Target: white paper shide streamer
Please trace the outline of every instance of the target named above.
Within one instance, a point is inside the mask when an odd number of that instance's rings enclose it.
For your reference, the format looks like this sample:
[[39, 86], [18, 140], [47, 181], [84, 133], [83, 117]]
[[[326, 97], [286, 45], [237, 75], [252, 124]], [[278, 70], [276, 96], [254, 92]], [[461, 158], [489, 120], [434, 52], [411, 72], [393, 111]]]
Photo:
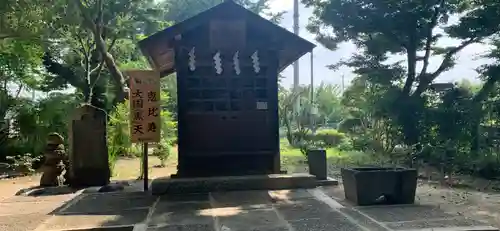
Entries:
[[252, 55], [251, 57], [253, 65], [253, 66], [255, 73], [259, 73], [260, 71], [260, 67], [259, 56], [258, 51], [255, 51]]
[[188, 54], [189, 56], [189, 61], [188, 63], [190, 71], [195, 71], [196, 69], [196, 60], [195, 51], [195, 47], [193, 47]]
[[239, 51], [236, 51], [236, 52], [233, 57], [234, 68], [237, 75], [240, 75], [241, 72], [239, 58]]
[[216, 73], [220, 75], [221, 74], [223, 70], [222, 68], [222, 64], [220, 54], [220, 52], [218, 52], [214, 55], [213, 60], [214, 58], [214, 65], [216, 66], [214, 66], [216, 70]]

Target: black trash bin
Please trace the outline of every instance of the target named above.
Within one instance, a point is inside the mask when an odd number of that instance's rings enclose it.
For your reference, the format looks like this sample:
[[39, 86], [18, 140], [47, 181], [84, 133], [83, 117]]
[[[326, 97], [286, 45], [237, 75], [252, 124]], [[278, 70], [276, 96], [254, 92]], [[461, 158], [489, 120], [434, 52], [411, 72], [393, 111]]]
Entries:
[[320, 149], [316, 150], [308, 150], [307, 153], [307, 157], [309, 169], [309, 173], [312, 175], [316, 176], [316, 179], [321, 180], [327, 180], [327, 163], [326, 150], [323, 150]]
[[346, 199], [351, 201], [358, 205], [395, 204], [413, 204], [415, 196], [417, 184], [417, 169], [397, 168], [360, 167], [362, 168], [345, 168], [341, 169], [341, 173], [342, 177], [345, 195]]

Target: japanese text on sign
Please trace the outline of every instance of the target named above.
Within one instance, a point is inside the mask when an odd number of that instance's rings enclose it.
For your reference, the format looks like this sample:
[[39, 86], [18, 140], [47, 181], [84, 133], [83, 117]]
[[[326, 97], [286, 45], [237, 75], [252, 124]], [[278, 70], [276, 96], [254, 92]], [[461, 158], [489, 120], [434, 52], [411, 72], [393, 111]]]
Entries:
[[145, 142], [159, 142], [161, 134], [161, 115], [159, 74], [154, 71], [128, 71], [127, 73], [130, 78], [130, 99], [131, 141], [132, 143]]

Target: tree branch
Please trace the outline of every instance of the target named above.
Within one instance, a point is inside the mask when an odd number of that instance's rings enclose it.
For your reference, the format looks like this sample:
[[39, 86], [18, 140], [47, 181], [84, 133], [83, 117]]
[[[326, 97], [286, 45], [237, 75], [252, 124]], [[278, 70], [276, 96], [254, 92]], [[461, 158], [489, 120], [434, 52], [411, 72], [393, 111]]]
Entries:
[[0, 40], [12, 38], [18, 38], [22, 36], [15, 34], [14, 34], [0, 34]]
[[417, 51], [416, 31], [416, 27], [417, 26], [413, 26], [414, 23], [416, 25], [416, 21], [414, 21], [411, 26], [409, 26], [408, 42], [406, 50], [407, 52], [407, 58], [408, 72], [404, 87], [403, 88], [403, 95], [409, 95], [410, 93], [411, 88], [415, 80], [416, 76]]
[[[99, 65], [90, 72], [92, 74], [97, 71], [96, 75], [99, 77], [100, 76], [100, 72], [101, 72], [104, 65], [104, 59], [102, 59]], [[116, 43], [117, 38], [114, 38], [111, 42], [108, 48], [108, 52], [110, 52], [112, 48], [113, 48]]]
[[421, 77], [420, 82], [415, 92], [414, 93], [415, 95], [419, 95], [423, 93], [427, 88], [434, 80], [436, 78], [450, 67], [450, 63], [451, 63], [454, 56], [455, 55], [469, 45], [475, 43], [479, 41], [479, 38], [470, 38], [458, 46], [451, 49], [446, 53], [443, 60], [440, 65], [436, 71], [430, 74], [423, 74]]
[[24, 87], [23, 83], [22, 85], [21, 83], [20, 85], [17, 91], [16, 90], [15, 98], [18, 99], [21, 92]]
[[434, 28], [437, 24], [439, 16], [441, 11], [444, 6], [445, 0], [440, 0], [440, 4], [439, 5], [435, 10], [427, 29], [427, 37], [425, 47], [425, 54], [423, 60], [423, 65], [419, 75], [419, 78], [426, 74], [429, 63], [429, 60], [431, 52], [431, 48], [433, 37], [433, 30]]
[[[102, 55], [102, 57], [115, 83], [116, 90], [116, 101], [119, 102], [123, 101], [126, 97], [125, 80], [122, 73], [118, 68], [112, 55], [108, 51], [106, 47], [106, 43], [103, 38], [99, 27], [103, 25], [96, 25], [93, 20], [91, 16], [88, 14], [87, 9], [80, 0], [73, 0], [77, 5], [82, 15], [84, 20], [84, 24], [89, 27], [93, 33], [95, 42], [98, 50]], [[102, 14], [103, 8], [102, 0], [98, 1], [99, 15]]]
[[[90, 87], [92, 89], [94, 88], [99, 79], [101, 75], [102, 70], [104, 66], [104, 58], [97, 67], [93, 70], [92, 69], [91, 75], [94, 72], [96, 72], [96, 79], [95, 79]], [[113, 48], [116, 42], [117, 38], [114, 38], [111, 42], [108, 48], [108, 53]]]
[[75, 33], [76, 39], [79, 44], [81, 47], [80, 52], [83, 54], [84, 58], [80, 62], [81, 65], [88, 74], [89, 72], [89, 58], [90, 48], [87, 49], [87, 48], [84, 43], [83, 39], [76, 31]]

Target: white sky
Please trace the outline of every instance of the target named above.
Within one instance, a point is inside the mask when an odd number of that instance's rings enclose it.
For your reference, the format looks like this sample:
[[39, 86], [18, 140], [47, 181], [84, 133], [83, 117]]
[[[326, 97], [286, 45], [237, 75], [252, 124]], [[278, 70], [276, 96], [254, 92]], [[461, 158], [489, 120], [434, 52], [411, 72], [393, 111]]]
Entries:
[[[347, 58], [356, 51], [356, 47], [352, 44], [342, 44], [337, 51], [332, 51], [325, 49], [314, 40], [314, 36], [305, 29], [309, 17], [312, 16], [312, 9], [305, 8], [302, 4], [299, 8], [300, 20], [299, 18], [300, 32], [300, 36], [318, 45], [314, 50], [314, 77], [315, 85], [323, 82], [321, 81], [341, 85], [341, 76], [344, 75], [346, 85], [354, 76], [350, 70], [346, 68], [342, 68], [337, 71], [333, 71], [326, 68], [326, 65], [332, 64]], [[475, 69], [481, 65], [488, 62], [477, 57], [487, 52], [487, 47], [482, 45], [472, 45], [463, 50], [458, 56], [457, 64], [454, 69], [442, 74], [435, 82], [454, 82], [463, 79], [467, 79], [473, 81], [478, 81]], [[276, 12], [283, 11], [287, 11], [281, 23], [282, 26], [291, 31], [293, 24], [293, 0], [271, 0], [271, 10]], [[299, 67], [301, 84], [310, 84], [310, 56], [307, 54], [301, 58]], [[282, 74], [287, 78], [283, 81], [286, 86], [290, 86], [293, 82], [293, 70], [290, 66]], [[436, 69], [441, 60], [439, 58], [431, 59], [431, 70]], [[457, 42], [445, 37], [439, 44], [452, 45]]]

